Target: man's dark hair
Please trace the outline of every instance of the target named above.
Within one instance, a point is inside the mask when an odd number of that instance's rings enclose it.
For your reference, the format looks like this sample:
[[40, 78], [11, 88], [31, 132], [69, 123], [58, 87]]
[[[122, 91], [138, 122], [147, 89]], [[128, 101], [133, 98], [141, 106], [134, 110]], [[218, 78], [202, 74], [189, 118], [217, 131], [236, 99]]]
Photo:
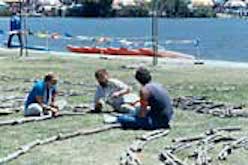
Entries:
[[103, 76], [104, 75], [108, 74], [107, 70], [105, 69], [98, 69], [95, 73], [95, 78], [97, 78], [97, 79]]
[[56, 78], [54, 77], [56, 77], [54, 73], [50, 72], [51, 73], [47, 73], [44, 78], [44, 81], [47, 82], [51, 81], [52, 80]]
[[136, 72], [135, 77], [138, 82], [139, 80], [139, 83], [143, 84], [141, 85], [146, 85], [148, 83], [152, 80], [151, 74], [150, 74], [149, 70], [145, 69], [147, 68], [140, 67]]

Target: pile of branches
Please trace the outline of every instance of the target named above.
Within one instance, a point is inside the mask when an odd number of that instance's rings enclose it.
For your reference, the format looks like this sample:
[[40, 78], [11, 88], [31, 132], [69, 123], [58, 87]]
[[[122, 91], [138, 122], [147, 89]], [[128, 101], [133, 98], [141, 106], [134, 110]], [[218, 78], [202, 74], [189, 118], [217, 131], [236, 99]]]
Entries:
[[173, 145], [165, 147], [165, 149], [160, 153], [159, 158], [162, 163], [166, 165], [186, 165], [187, 163], [186, 162], [179, 159], [175, 154], [179, 153], [184, 150], [189, 149], [193, 149], [193, 152], [187, 152], [187, 159], [192, 158], [195, 163], [193, 164], [200, 165], [207, 165], [214, 161], [213, 160], [209, 155], [210, 151], [216, 148], [217, 144], [224, 144], [224, 145], [219, 153], [217, 157], [217, 159], [222, 160], [226, 160], [227, 158], [235, 149], [244, 148], [246, 149], [248, 146], [248, 137], [246, 137], [238, 138], [230, 135], [230, 132], [236, 131], [240, 131], [242, 129], [238, 127], [228, 127], [224, 128], [217, 128], [209, 130], [202, 134], [196, 136], [190, 137], [186, 137], [177, 139], [173, 139]]
[[193, 111], [197, 113], [208, 114], [210, 114], [214, 116], [223, 117], [248, 117], [248, 109], [247, 109], [242, 106], [237, 106], [229, 105], [222, 103], [218, 103], [211, 101], [207, 100], [207, 98], [206, 97], [188, 96], [184, 96], [186, 97], [182, 97], [174, 98], [173, 103], [174, 107], [181, 109], [185, 111]]
[[149, 132], [141, 136], [136, 138], [136, 139], [126, 150], [123, 154], [120, 159], [120, 165], [140, 165], [142, 164], [140, 159], [139, 158], [138, 154], [140, 154], [143, 150], [145, 145], [153, 140], [160, 138], [169, 134], [169, 130], [154, 130], [156, 131]]

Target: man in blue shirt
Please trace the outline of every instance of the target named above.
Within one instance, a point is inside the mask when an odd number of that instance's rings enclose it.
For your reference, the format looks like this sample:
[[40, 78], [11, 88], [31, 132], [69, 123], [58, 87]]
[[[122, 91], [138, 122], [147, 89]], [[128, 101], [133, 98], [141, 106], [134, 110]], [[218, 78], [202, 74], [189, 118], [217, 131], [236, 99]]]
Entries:
[[45, 75], [44, 80], [41, 80], [35, 83], [26, 100], [25, 103], [24, 115], [27, 116], [39, 116], [49, 113], [47, 112], [51, 112], [54, 116], [58, 115], [58, 106], [55, 105], [55, 100], [57, 92], [56, 86], [57, 82], [57, 77], [52, 73], [47, 73], [49, 74]]
[[17, 35], [19, 40], [20, 45], [21, 47], [23, 46], [22, 39], [21, 24], [21, 20], [20, 16], [19, 16], [15, 13], [14, 12], [10, 20], [10, 29], [8, 41], [7, 46], [9, 48], [11, 47], [11, 43], [13, 36]]

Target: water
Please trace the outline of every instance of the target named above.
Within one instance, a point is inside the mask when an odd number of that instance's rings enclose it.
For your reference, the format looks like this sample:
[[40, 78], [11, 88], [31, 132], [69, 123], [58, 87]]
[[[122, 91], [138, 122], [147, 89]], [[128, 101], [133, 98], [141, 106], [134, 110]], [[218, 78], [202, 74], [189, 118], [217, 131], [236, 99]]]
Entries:
[[[201, 57], [204, 59], [248, 62], [248, 21], [244, 19], [176, 19], [168, 19], [164, 18], [159, 20], [159, 39], [161, 43], [166, 40], [200, 39], [200, 47]], [[33, 31], [42, 31], [57, 32], [63, 34], [67, 32], [73, 35], [99, 36], [122, 37], [130, 38], [128, 37], [151, 37], [151, 18], [112, 18], [108, 19], [88, 18], [28, 18], [28, 27]], [[49, 49], [57, 51], [66, 51], [66, 45], [69, 44], [83, 45], [83, 43], [77, 40], [55, 40], [49, 39]], [[167, 49], [176, 50], [187, 53], [193, 54], [197, 53], [194, 45], [183, 45], [167, 45]], [[29, 37], [29, 45], [37, 45], [46, 46], [46, 40], [33, 37]], [[0, 29], [6, 31], [8, 28], [9, 18], [0, 18]], [[5, 36], [0, 36], [2, 41], [6, 40], [8, 36], [4, 35]]]

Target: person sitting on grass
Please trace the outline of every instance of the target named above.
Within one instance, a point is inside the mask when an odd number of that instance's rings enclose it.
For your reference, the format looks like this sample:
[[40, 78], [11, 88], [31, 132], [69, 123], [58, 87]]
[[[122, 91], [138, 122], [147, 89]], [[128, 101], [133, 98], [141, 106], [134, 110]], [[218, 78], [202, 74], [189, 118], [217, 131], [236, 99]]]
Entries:
[[115, 110], [122, 113], [128, 113], [134, 110], [135, 109], [131, 106], [132, 105], [128, 106], [128, 103], [134, 103], [138, 101], [138, 96], [135, 95], [130, 93], [131, 90], [129, 86], [119, 80], [111, 78], [109, 74], [106, 69], [100, 69], [95, 72], [95, 77], [99, 85], [97, 87], [94, 99], [94, 110], [91, 112], [100, 112], [104, 109], [104, 105], [107, 104], [109, 105]]
[[141, 102], [140, 110], [138, 115], [128, 115], [114, 116], [106, 115], [104, 116], [106, 124], [107, 123], [119, 123], [121, 124], [123, 128], [130, 129], [145, 129], [150, 130], [162, 128], [170, 128], [169, 123], [173, 115], [173, 109], [172, 105], [171, 100], [166, 89], [163, 88], [160, 84], [154, 83], [152, 82], [152, 78], [150, 72], [145, 68], [139, 68], [136, 72], [135, 77], [136, 79], [142, 86], [140, 90], [140, 104]]
[[25, 102], [24, 115], [27, 116], [40, 116], [50, 114], [57, 117], [59, 108], [58, 107], [55, 103], [56, 99], [57, 91], [56, 85], [58, 80], [57, 76], [53, 73], [49, 73], [45, 75], [44, 80], [37, 81], [34, 85], [27, 98]]

